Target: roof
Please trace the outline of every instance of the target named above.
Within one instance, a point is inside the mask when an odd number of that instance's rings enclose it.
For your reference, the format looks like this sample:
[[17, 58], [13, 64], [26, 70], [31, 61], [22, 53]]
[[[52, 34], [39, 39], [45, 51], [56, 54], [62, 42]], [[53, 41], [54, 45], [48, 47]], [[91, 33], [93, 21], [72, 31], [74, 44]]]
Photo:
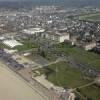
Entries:
[[70, 33], [64, 32], [56, 32], [55, 35], [62, 36], [68, 35]]
[[29, 29], [24, 29], [22, 32], [26, 34], [30, 34], [41, 33], [45, 31], [44, 29], [40, 28], [31, 28]]
[[19, 42], [15, 40], [4, 40], [3, 43], [8, 46], [12, 48], [16, 46], [19, 46], [24, 45]]
[[56, 31], [58, 32], [53, 32], [49, 31], [48, 33], [52, 35], [61, 36], [65, 36], [70, 34], [66, 32], [60, 32]]

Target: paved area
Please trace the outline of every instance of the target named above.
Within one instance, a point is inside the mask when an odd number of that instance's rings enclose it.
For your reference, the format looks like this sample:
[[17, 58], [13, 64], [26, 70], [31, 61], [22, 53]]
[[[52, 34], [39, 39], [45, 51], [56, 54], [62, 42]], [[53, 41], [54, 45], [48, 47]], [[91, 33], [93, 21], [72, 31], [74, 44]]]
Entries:
[[18, 62], [20, 64], [24, 65], [24, 67], [28, 68], [29, 67], [33, 67], [38, 65], [33, 61], [32, 61], [21, 55], [15, 54], [17, 55], [13, 55], [12, 58]]
[[33, 61], [41, 65], [42, 66], [49, 63], [50, 62], [41, 56], [37, 55], [38, 56], [34, 56], [32, 57]]
[[54, 87], [54, 85], [46, 79], [45, 80], [45, 76], [43, 75], [36, 77], [35, 79], [44, 86], [49, 89], [52, 89], [50, 88]]
[[35, 91], [25, 83], [23, 79], [22, 79], [13, 72], [7, 68], [4, 64], [0, 62], [0, 100], [44, 100], [43, 97], [42, 97]]

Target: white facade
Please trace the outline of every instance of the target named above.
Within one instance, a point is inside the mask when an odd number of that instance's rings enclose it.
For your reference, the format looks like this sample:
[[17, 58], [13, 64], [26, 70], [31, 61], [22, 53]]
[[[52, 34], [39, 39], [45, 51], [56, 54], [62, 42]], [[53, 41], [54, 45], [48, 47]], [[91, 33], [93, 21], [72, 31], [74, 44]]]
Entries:
[[46, 38], [47, 39], [48, 39], [62, 43], [63, 42], [66, 40], [70, 40], [70, 34], [68, 33], [60, 33], [56, 32], [58, 33], [47, 33], [42, 35], [42, 37]]
[[91, 50], [95, 47], [96, 47], [96, 43], [94, 42], [95, 43], [91, 43], [84, 46], [84, 47], [86, 51]]
[[32, 28], [28, 29], [25, 29], [21, 32], [29, 35], [34, 35], [35, 34], [44, 32], [45, 30], [41, 28]]
[[69, 34], [67, 34], [63, 36], [59, 36], [59, 41], [60, 43], [66, 41], [64, 40], [69, 40], [70, 38]]
[[69, 100], [75, 100], [75, 96], [76, 97], [74, 93], [70, 93], [68, 99]]

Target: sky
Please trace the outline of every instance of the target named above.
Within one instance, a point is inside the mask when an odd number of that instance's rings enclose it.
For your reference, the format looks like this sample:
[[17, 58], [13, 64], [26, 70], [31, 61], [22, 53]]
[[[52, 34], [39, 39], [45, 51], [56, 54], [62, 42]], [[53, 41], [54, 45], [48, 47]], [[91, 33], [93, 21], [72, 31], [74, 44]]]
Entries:
[[[49, 1], [47, 0], [0, 0], [1, 1]], [[53, 0], [55, 1], [82, 1], [84, 0]], [[52, 1], [54, 1], [52, 0], [50, 0]]]
[[[27, 1], [25, 0], [0, 0], [1, 1]], [[29, 1], [31, 0], [26, 0]], [[34, 1], [35, 0], [33, 0], [33, 1]]]
[[23, 1], [21, 0], [0, 0], [1, 1]]
[[[0, 0], [1, 1], [49, 1], [47, 0]], [[54, 0], [56, 1], [71, 1], [69, 0]], [[78, 0], [74, 0], [76, 1]], [[53, 1], [53, 0], [52, 0], [52, 1]]]

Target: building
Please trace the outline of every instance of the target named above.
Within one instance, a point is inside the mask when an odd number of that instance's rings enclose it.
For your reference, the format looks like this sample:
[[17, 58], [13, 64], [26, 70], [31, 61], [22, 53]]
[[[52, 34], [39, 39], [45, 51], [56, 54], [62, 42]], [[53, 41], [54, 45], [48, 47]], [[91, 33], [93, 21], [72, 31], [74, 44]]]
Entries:
[[96, 44], [95, 51], [98, 53], [100, 53], [100, 39], [97, 39]]
[[4, 40], [3, 43], [11, 48], [13, 48], [17, 46], [22, 46], [23, 44], [13, 39], [9, 40]]
[[43, 38], [55, 41], [61, 43], [65, 41], [66, 40], [70, 40], [70, 34], [66, 32], [46, 32], [48, 33], [44, 33], [42, 34], [42, 38]]
[[90, 42], [92, 43], [88, 43], [83, 46], [83, 47], [86, 51], [91, 50], [96, 47], [96, 43], [94, 42]]
[[68, 100], [75, 100], [75, 96], [76, 97], [74, 93], [69, 93]]
[[69, 90], [65, 91], [63, 91], [61, 95], [61, 100], [75, 100], [76, 96], [75, 93], [72, 92], [72, 89], [71, 91]]
[[28, 35], [33, 35], [38, 36], [40, 32], [41, 33], [45, 32], [45, 30], [41, 28], [28, 28], [30, 29], [26, 29], [22, 30], [22, 32], [25, 36], [25, 34]]

